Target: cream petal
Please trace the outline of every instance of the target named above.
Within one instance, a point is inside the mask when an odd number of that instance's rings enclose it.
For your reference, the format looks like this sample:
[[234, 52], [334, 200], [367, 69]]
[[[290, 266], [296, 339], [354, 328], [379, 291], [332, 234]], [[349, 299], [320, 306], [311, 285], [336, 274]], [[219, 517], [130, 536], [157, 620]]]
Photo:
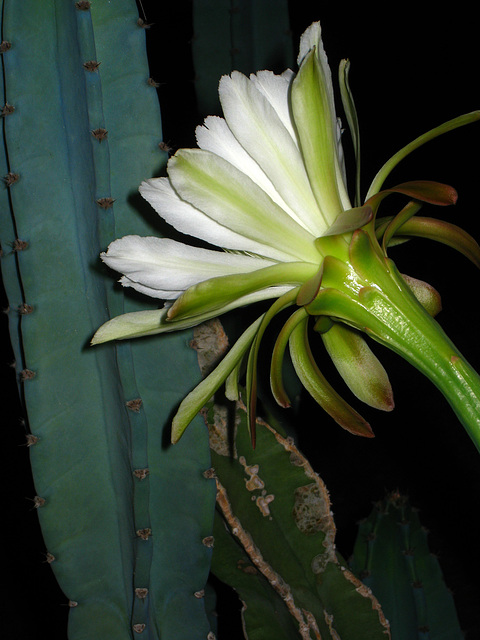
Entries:
[[251, 178], [261, 189], [267, 193], [272, 200], [288, 213], [290, 217], [305, 228], [303, 221], [296, 214], [285, 202], [272, 183], [259, 166], [242, 147], [228, 127], [224, 119], [217, 116], [208, 116], [202, 126], [198, 126], [196, 130], [196, 137], [198, 145], [201, 149], [217, 154]]
[[300, 226], [245, 174], [219, 156], [210, 152], [198, 149], [179, 150], [170, 160], [168, 167], [170, 178], [173, 186], [182, 199], [187, 201], [220, 224], [224, 225], [236, 233], [264, 246], [263, 255], [282, 261], [294, 261], [299, 260], [318, 263], [319, 255], [314, 246], [314, 236]]
[[93, 336], [91, 344], [98, 344], [109, 341], [134, 338], [165, 333], [187, 329], [240, 307], [249, 305], [259, 301], [279, 297], [288, 291], [291, 287], [271, 287], [242, 297], [219, 310], [215, 309], [202, 315], [176, 321], [167, 321], [167, 315], [170, 307], [166, 305], [162, 308], [157, 310], [149, 310], [127, 313], [113, 318], [102, 325]]
[[263, 70], [250, 75], [250, 79], [254, 85], [265, 97], [274, 109], [284, 126], [290, 134], [297, 147], [298, 145], [289, 107], [289, 93], [290, 85], [294, 77], [294, 73], [289, 69], [281, 75], [276, 75], [271, 71]]
[[[333, 85], [331, 71], [321, 37], [321, 26], [319, 22], [315, 22], [306, 29], [301, 38], [298, 58], [297, 60], [300, 70], [292, 89], [292, 106], [295, 113], [295, 107], [293, 99], [295, 94], [295, 84], [299, 85], [299, 80], [305, 60], [310, 52], [315, 48], [316, 68], [318, 76], [318, 85], [321, 95], [321, 111], [317, 106], [316, 110], [310, 109], [314, 128], [318, 127], [318, 117], [320, 115], [324, 130], [323, 138], [325, 143], [331, 145], [335, 139], [333, 157], [320, 153], [317, 147], [316, 152], [315, 166], [321, 164], [318, 159], [323, 159], [324, 166], [330, 163], [334, 170], [333, 174], [337, 190], [337, 199], [341, 202], [344, 209], [349, 209], [351, 206], [345, 182], [345, 174], [341, 141], [341, 125], [336, 115]], [[315, 188], [316, 179], [313, 174], [307, 158], [306, 165], [309, 176], [320, 207], [326, 212], [331, 223], [335, 216], [335, 211], [329, 212], [328, 197], [326, 203], [319, 195]], [[300, 119], [297, 114], [294, 119], [299, 131], [305, 133], [302, 148], [303, 152], [308, 154], [305, 143], [309, 137], [310, 128], [305, 125], [305, 121]], [[327, 140], [330, 136], [330, 131], [332, 140]]]
[[326, 226], [325, 220], [312, 192], [301, 154], [296, 144], [275, 110], [263, 93], [258, 89], [252, 81], [239, 72], [234, 72], [229, 76], [223, 76], [219, 85], [219, 94], [227, 125], [244, 149], [259, 165], [271, 181], [285, 202], [302, 220], [305, 227], [316, 237], [321, 235]]
[[197, 238], [217, 246], [232, 250], [249, 252], [279, 260], [288, 260], [292, 257], [279, 250], [273, 250], [261, 241], [253, 240], [234, 231], [227, 226], [218, 222], [201, 211], [188, 202], [181, 199], [168, 178], [153, 178], [145, 181], [139, 186], [139, 191], [161, 217], [178, 231]]
[[152, 297], [164, 299], [175, 299], [186, 289], [205, 280], [216, 277], [241, 273], [248, 273], [275, 264], [270, 261], [246, 255], [207, 250], [183, 244], [167, 238], [145, 237], [130, 235], [117, 240], [110, 244], [107, 252], [101, 254], [101, 258], [108, 266], [124, 275], [120, 282]]
[[180, 296], [183, 292], [183, 290], [167, 290], [157, 289], [142, 285], [142, 284], [134, 281], [125, 276], [121, 277], [118, 282], [124, 287], [128, 288], [128, 287], [132, 288], [142, 294], [156, 299], [165, 300], [174, 300]]
[[350, 205], [341, 174], [338, 152], [338, 124], [336, 118], [332, 117], [328, 92], [322, 77], [323, 71], [313, 50], [305, 58], [292, 86], [291, 102], [293, 114], [297, 128], [303, 155], [312, 188], [319, 206], [322, 210], [329, 227], [341, 212]]

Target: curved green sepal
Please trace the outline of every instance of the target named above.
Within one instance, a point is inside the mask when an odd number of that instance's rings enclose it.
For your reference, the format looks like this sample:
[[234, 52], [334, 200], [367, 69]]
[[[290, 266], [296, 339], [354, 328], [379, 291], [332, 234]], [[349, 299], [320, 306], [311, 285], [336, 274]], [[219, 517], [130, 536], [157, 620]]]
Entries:
[[[168, 320], [178, 320], [214, 312], [220, 312], [238, 299], [270, 287], [286, 285], [296, 286], [313, 276], [318, 267], [312, 263], [294, 262], [280, 263], [251, 272], [213, 278], [201, 282], [189, 288], [179, 297], [168, 311]], [[269, 297], [267, 292], [265, 298]]]
[[434, 240], [442, 243], [455, 249], [461, 253], [480, 269], [480, 246], [472, 236], [457, 225], [433, 218], [421, 217], [415, 217], [406, 222], [396, 230], [396, 235], [404, 237], [419, 237]]
[[323, 260], [320, 267], [315, 275], [302, 284], [298, 292], [296, 302], [298, 306], [302, 306], [310, 303], [315, 298], [319, 291], [321, 287], [323, 276]]
[[395, 216], [390, 220], [383, 233], [382, 244], [382, 248], [385, 255], [387, 254], [387, 248], [392, 238], [397, 232], [402, 225], [418, 213], [422, 206], [419, 202], [411, 201]]
[[346, 233], [352, 232], [368, 223], [373, 217], [373, 209], [368, 205], [364, 205], [361, 207], [353, 208], [345, 211], [339, 214], [332, 225], [326, 230], [322, 236], [323, 237], [334, 235], [340, 235]]
[[402, 273], [403, 280], [404, 279], [421, 305], [426, 309], [430, 316], [435, 317], [442, 309], [441, 297], [438, 291], [430, 284]]
[[321, 336], [327, 350], [338, 371], [347, 385], [355, 396], [368, 405], [383, 411], [390, 411], [394, 408], [393, 393], [388, 376], [383, 366], [360, 334], [348, 327], [334, 322], [332, 328]]
[[290, 316], [283, 326], [278, 335], [273, 349], [270, 372], [270, 380], [271, 390], [274, 397], [279, 406], [286, 408], [290, 407], [291, 403], [283, 383], [282, 366], [286, 348], [291, 334], [294, 328], [301, 322], [308, 318], [308, 314], [303, 306]]
[[366, 198], [367, 200], [373, 195], [379, 192], [385, 180], [394, 168], [406, 157], [412, 152], [424, 144], [445, 133], [460, 127], [474, 122], [480, 119], [480, 111], [475, 111], [450, 120], [420, 136], [404, 147], [388, 160], [379, 171], [372, 182]]
[[265, 331], [274, 316], [283, 310], [294, 304], [296, 298], [298, 293], [298, 289], [293, 289], [275, 301], [264, 315], [250, 350], [247, 363], [246, 380], [246, 393], [247, 405], [248, 425], [252, 440], [252, 446], [255, 447], [256, 399], [257, 401], [257, 368], [259, 348]]
[[360, 206], [361, 199], [360, 186], [360, 178], [361, 174], [360, 169], [360, 130], [355, 105], [348, 81], [348, 77], [350, 68], [350, 64], [349, 60], [341, 60], [339, 67], [339, 79], [340, 93], [342, 102], [353, 143], [355, 162], [356, 166], [355, 195], [355, 205]]
[[314, 359], [308, 341], [307, 330], [308, 318], [293, 329], [289, 339], [290, 353], [295, 370], [303, 385], [315, 400], [341, 427], [354, 434], [372, 438], [374, 435], [369, 424], [334, 390], [321, 373]]
[[215, 369], [183, 399], [172, 422], [172, 427], [171, 440], [173, 444], [178, 442], [187, 427], [202, 408], [220, 387], [235, 367], [243, 357], [251, 344], [261, 323], [263, 316], [260, 316], [240, 337]]

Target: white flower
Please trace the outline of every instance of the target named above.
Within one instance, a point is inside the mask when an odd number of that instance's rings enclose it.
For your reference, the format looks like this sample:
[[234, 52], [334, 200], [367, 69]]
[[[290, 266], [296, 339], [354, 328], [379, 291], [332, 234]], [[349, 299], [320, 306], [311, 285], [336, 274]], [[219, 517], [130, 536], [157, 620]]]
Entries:
[[[178, 329], [166, 320], [181, 316], [182, 328], [254, 301], [276, 297], [309, 279], [317, 272], [323, 256], [314, 240], [328, 232], [340, 213], [351, 208], [344, 181], [340, 134], [334, 107], [331, 75], [321, 41], [319, 23], [314, 23], [302, 36], [299, 55], [300, 71], [296, 77], [290, 70], [279, 76], [263, 70], [248, 78], [237, 71], [222, 78], [218, 89], [225, 119], [209, 116], [196, 132], [199, 149], [181, 149], [168, 162], [168, 176], [146, 180], [140, 187], [140, 193], [166, 221], [177, 230], [222, 249], [202, 249], [165, 238], [145, 238], [130, 236], [114, 241], [101, 257], [108, 266], [124, 274], [119, 282], [155, 298], [179, 301], [170, 308], [116, 319], [97, 332], [94, 342], [130, 337]], [[200, 288], [195, 285], [224, 277]]]
[[[454, 226], [413, 217], [425, 202], [440, 205], [452, 204], [457, 196], [452, 188], [429, 182], [411, 182], [380, 192], [384, 180], [397, 163], [417, 147], [444, 132], [480, 118], [476, 111], [439, 126], [406, 146], [382, 167], [371, 185], [365, 203], [361, 206], [357, 165], [355, 208], [351, 205], [346, 186], [339, 122], [336, 116], [331, 75], [321, 40], [320, 23], [313, 23], [301, 37], [298, 74], [288, 70], [280, 76], [264, 70], [248, 78], [237, 71], [220, 79], [219, 92], [224, 118], [208, 117], [195, 133], [199, 149], [181, 149], [167, 162], [168, 177], [147, 179], [139, 191], [166, 222], [186, 236], [186, 243], [166, 238], [127, 236], [113, 242], [101, 256], [106, 265], [123, 274], [120, 284], [167, 303], [162, 309], [131, 313], [111, 319], [96, 332], [92, 344], [183, 329], [253, 302], [273, 299], [270, 309], [249, 327], [214, 371], [183, 401], [173, 423], [172, 438], [175, 442], [205, 402], [227, 378], [227, 396], [236, 397], [239, 366], [249, 350], [247, 370], [247, 403], [252, 430], [255, 422], [256, 362], [261, 337], [272, 317], [285, 309], [297, 305], [279, 334], [273, 354], [271, 372], [272, 391], [278, 403], [288, 407], [289, 401], [282, 382], [282, 359], [287, 344], [297, 373], [305, 387], [341, 426], [357, 434], [372, 435], [369, 425], [333, 389], [318, 370], [306, 333], [310, 316], [315, 318], [315, 330], [323, 335], [326, 348], [351, 391], [364, 402], [386, 411], [393, 408], [392, 392], [385, 370], [357, 331], [361, 331], [404, 356], [440, 386], [458, 414], [473, 413], [461, 401], [467, 385], [475, 412], [479, 407], [480, 383], [472, 373], [469, 384], [452, 370], [450, 348], [426, 309], [438, 310], [437, 294], [423, 283], [400, 276], [386, 253], [394, 235], [431, 237], [458, 248], [480, 265], [480, 250], [475, 241]], [[353, 101], [348, 88], [348, 62], [340, 65], [341, 94], [358, 161], [359, 135]], [[395, 216], [383, 222], [375, 219], [381, 202], [392, 191], [405, 195], [411, 201]], [[445, 382], [438, 383], [439, 355], [444, 348]], [[480, 442], [480, 420], [472, 419]], [[190, 235], [197, 244], [187, 242]]]

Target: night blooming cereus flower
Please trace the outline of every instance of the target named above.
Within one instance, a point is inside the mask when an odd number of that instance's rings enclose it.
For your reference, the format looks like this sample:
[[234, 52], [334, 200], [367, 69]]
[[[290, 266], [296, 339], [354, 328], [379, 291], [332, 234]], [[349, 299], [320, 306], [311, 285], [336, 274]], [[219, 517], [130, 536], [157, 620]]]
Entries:
[[[339, 125], [335, 110], [331, 75], [321, 40], [320, 23], [311, 24], [301, 38], [297, 75], [288, 70], [280, 76], [264, 70], [248, 78], [237, 71], [220, 79], [219, 92], [224, 118], [208, 117], [196, 132], [199, 149], [180, 149], [168, 162], [168, 176], [144, 181], [139, 192], [174, 229], [215, 246], [220, 250], [200, 248], [166, 238], [127, 236], [113, 242], [101, 257], [108, 266], [122, 273], [121, 284], [167, 302], [162, 309], [136, 312], [113, 318], [98, 330], [92, 343], [143, 336], [191, 327], [239, 307], [263, 300], [273, 301], [268, 309], [245, 331], [216, 368], [182, 402], [172, 424], [172, 440], [176, 442], [194, 416], [225, 381], [227, 397], [238, 398], [238, 378], [242, 362], [246, 356], [246, 401], [254, 440], [257, 356], [262, 336], [271, 319], [286, 308], [292, 311], [278, 335], [271, 360], [271, 389], [280, 406], [290, 405], [282, 379], [282, 362], [287, 345], [298, 377], [313, 397], [341, 426], [356, 434], [372, 436], [370, 425], [329, 385], [316, 364], [309, 343], [308, 327], [320, 334], [331, 357], [353, 394], [370, 405], [387, 411], [393, 407], [392, 391], [385, 370], [362, 337], [363, 333], [403, 356], [432, 380], [443, 393], [479, 447], [480, 443], [480, 380], [432, 317], [439, 309], [439, 296], [429, 285], [400, 274], [387, 255], [388, 245], [413, 236], [432, 238], [455, 247], [480, 266], [480, 248], [470, 236], [454, 225], [416, 216], [423, 203], [445, 206], [456, 203], [456, 193], [450, 186], [418, 180], [382, 190], [383, 181], [398, 162], [416, 148], [440, 134], [480, 118], [478, 111], [443, 124], [410, 143], [380, 169], [362, 205], [358, 187], [353, 207], [347, 191]], [[358, 186], [359, 142], [357, 119], [348, 84], [348, 61], [340, 64], [341, 95], [356, 153]], [[403, 194], [406, 205], [394, 216], [382, 219], [376, 215], [382, 200], [392, 193]]]

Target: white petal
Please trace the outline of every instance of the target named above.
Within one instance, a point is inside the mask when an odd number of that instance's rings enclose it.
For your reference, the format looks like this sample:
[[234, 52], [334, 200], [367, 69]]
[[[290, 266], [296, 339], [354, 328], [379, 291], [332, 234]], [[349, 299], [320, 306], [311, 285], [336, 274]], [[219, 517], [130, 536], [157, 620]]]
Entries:
[[289, 107], [289, 99], [288, 95], [291, 82], [295, 74], [289, 69], [281, 75], [277, 75], [267, 70], [263, 70], [250, 75], [250, 79], [257, 89], [263, 94], [274, 109], [284, 126], [290, 134], [298, 148], [298, 146]]
[[213, 251], [189, 246], [167, 238], [126, 236], [111, 243], [107, 252], [101, 254], [103, 261], [110, 267], [125, 275], [120, 282], [152, 297], [164, 299], [175, 299], [185, 290], [193, 285], [216, 276], [246, 273], [272, 265], [270, 261], [245, 255]]
[[262, 255], [283, 261], [297, 261], [318, 262], [319, 257], [314, 245], [314, 236], [299, 225], [282, 209], [271, 200], [249, 177], [219, 156], [210, 152], [198, 149], [184, 149], [179, 151], [170, 160], [168, 166], [169, 175], [173, 186], [182, 199], [187, 201], [213, 219], [248, 239], [263, 245]]
[[210, 116], [205, 119], [203, 126], [197, 126], [196, 133], [197, 143], [200, 148], [218, 155], [247, 175], [261, 188], [281, 207], [295, 220], [305, 228], [304, 223], [285, 202], [272, 183], [259, 166], [243, 148], [228, 127], [224, 119], [216, 116]]
[[260, 166], [287, 204], [302, 220], [306, 228], [315, 236], [320, 236], [325, 228], [325, 223], [312, 192], [302, 158], [297, 146], [272, 105], [254, 83], [239, 72], [234, 72], [229, 76], [223, 76], [219, 85], [219, 95], [227, 124], [237, 139], [247, 152]]
[[[321, 26], [319, 21], [313, 23], [305, 30], [300, 39], [299, 52], [297, 59], [297, 63], [299, 67], [305, 57], [314, 47], [318, 47], [320, 45], [323, 51], [323, 47], [321, 37]], [[329, 70], [328, 62], [327, 67]]]
[[179, 197], [168, 178], [154, 178], [143, 182], [139, 188], [141, 195], [146, 199], [162, 218], [180, 232], [200, 239], [217, 246], [233, 250], [250, 252], [280, 260], [289, 260], [290, 256], [278, 250], [273, 251], [263, 243], [249, 239], [211, 218], [198, 209]]

